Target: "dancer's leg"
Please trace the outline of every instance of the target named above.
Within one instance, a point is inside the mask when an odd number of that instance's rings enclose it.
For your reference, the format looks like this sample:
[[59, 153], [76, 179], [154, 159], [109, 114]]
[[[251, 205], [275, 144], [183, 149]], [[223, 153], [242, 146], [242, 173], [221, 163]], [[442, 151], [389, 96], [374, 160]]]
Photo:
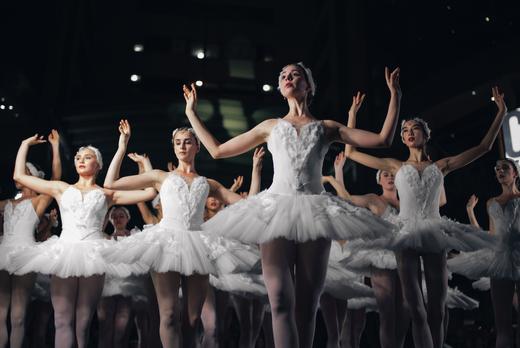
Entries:
[[97, 308], [102, 292], [104, 284], [104, 275], [95, 275], [87, 277], [79, 277], [78, 281], [77, 300], [75, 308], [75, 320], [76, 318], [75, 328], [77, 344], [78, 348], [82, 348], [87, 347], [88, 343], [91, 322]]
[[407, 249], [397, 254], [398, 271], [400, 279], [404, 297], [409, 309], [412, 322], [412, 330], [415, 346], [423, 348], [433, 348], [432, 338], [428, 324], [426, 311], [421, 289], [421, 283], [419, 278], [420, 272], [419, 254], [415, 250]]
[[201, 319], [201, 314], [203, 305], [206, 298], [207, 291], [209, 287], [209, 276], [207, 275], [194, 274], [183, 278], [183, 285], [184, 314], [182, 319], [183, 347], [188, 348], [195, 348], [197, 344], [197, 333], [202, 324]]
[[176, 272], [157, 273], [153, 272], [152, 274], [152, 278], [155, 289], [159, 309], [160, 321], [160, 335], [162, 344], [164, 348], [179, 347], [179, 342], [178, 331], [173, 325], [178, 324], [175, 319], [176, 307], [178, 304], [178, 291], [180, 283], [180, 274]]
[[258, 299], [253, 299], [249, 301], [251, 301], [252, 311], [252, 319], [251, 330], [252, 332], [251, 337], [252, 339], [251, 343], [251, 347], [255, 347], [258, 338], [262, 328], [262, 324], [264, 319], [266, 305]]
[[281, 238], [260, 245], [261, 253], [262, 269], [271, 308], [273, 338], [276, 347], [299, 347], [298, 338], [298, 334], [295, 317], [295, 290], [294, 286], [293, 273], [296, 255], [296, 247], [294, 242]]
[[396, 321], [397, 323], [395, 303], [396, 279], [394, 271], [375, 268], [373, 268], [371, 276], [371, 282], [378, 307], [379, 313], [379, 332], [380, 344], [382, 348], [392, 348], [396, 347]]
[[207, 292], [206, 298], [204, 302], [201, 315], [201, 319], [203, 324], [203, 331], [202, 348], [214, 348], [218, 347], [217, 336], [217, 321], [215, 293], [215, 289], [210, 286]]
[[98, 334], [98, 348], [108, 348], [112, 347], [113, 343], [114, 324], [115, 308], [115, 300], [114, 296], [101, 298], [97, 307]]
[[30, 295], [35, 283], [36, 275], [35, 273], [31, 273], [20, 276], [13, 275], [12, 278], [11, 311], [11, 323], [10, 346], [12, 348], [18, 348], [22, 347], [25, 335], [25, 326], [27, 307], [30, 301]]
[[62, 278], [55, 276], [51, 276], [51, 299], [54, 311], [55, 337], [55, 348], [68, 348], [73, 347], [75, 340], [74, 327], [76, 302], [78, 289], [78, 283], [79, 281], [77, 277]]
[[396, 318], [398, 318], [396, 325], [396, 347], [400, 348], [404, 347], [405, 342], [407, 333], [410, 325], [410, 316], [408, 307], [404, 299], [400, 280], [397, 271], [392, 271], [393, 275], [396, 279], [395, 284], [396, 285], [395, 292], [395, 308]]
[[322, 293], [327, 270], [331, 241], [324, 239], [323, 239], [296, 244], [296, 272], [295, 283], [296, 305], [295, 311], [299, 337], [300, 348], [311, 348], [313, 344], [316, 316], [320, 297]]
[[446, 300], [447, 296], [448, 278], [446, 259], [446, 253], [423, 253], [424, 273], [426, 284], [428, 297], [427, 306], [427, 316], [434, 347], [442, 347], [444, 342], [444, 320]]
[[320, 308], [327, 332], [327, 348], [339, 348], [340, 333], [341, 327], [338, 318], [336, 303], [336, 299], [328, 293], [323, 293], [320, 299]]
[[132, 300], [130, 297], [116, 296], [116, 304], [114, 320], [114, 334], [113, 338], [114, 344], [112, 345], [116, 348], [128, 347], [128, 342], [125, 342], [128, 340], [129, 326], [130, 321], [132, 313]]
[[11, 298], [11, 275], [6, 271], [0, 269], [0, 348], [6, 347], [8, 341], [7, 318], [9, 311], [10, 304]]

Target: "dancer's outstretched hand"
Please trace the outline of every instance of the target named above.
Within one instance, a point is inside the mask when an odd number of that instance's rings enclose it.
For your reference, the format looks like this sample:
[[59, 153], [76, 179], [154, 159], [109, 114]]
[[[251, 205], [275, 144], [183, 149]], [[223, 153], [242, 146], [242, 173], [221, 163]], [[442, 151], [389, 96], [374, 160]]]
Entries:
[[119, 126], [118, 128], [120, 133], [119, 142], [119, 147], [126, 147], [130, 138], [131, 134], [131, 129], [130, 124], [127, 119], [122, 119], [123, 120], [120, 120]]
[[265, 156], [265, 150], [263, 146], [255, 149], [253, 156], [253, 167], [254, 167], [259, 170], [261, 170], [264, 156]]
[[195, 85], [192, 82], [191, 87], [191, 88], [185, 85], [183, 85], [183, 90], [184, 98], [186, 102], [186, 113], [192, 112], [196, 112], [197, 104], [197, 93]]
[[51, 146], [55, 147], [59, 146], [59, 142], [60, 138], [58, 131], [54, 129], [52, 129], [50, 134], [48, 136], [48, 140], [51, 145]]
[[42, 137], [44, 136], [40, 136], [37, 134], [34, 135], [22, 141], [22, 145], [23, 144], [30, 146], [38, 144], [44, 143], [47, 141]]
[[466, 208], [469, 210], [473, 210], [476, 205], [477, 205], [478, 201], [478, 197], [474, 194], [472, 195], [471, 195], [466, 205]]
[[492, 92], [493, 100], [496, 104], [498, 108], [499, 112], [503, 112], [503, 113], [507, 112], [507, 107], [504, 100], [504, 93], [500, 93], [498, 86], [494, 86], [492, 89]]
[[334, 166], [335, 171], [342, 171], [347, 158], [347, 156], [345, 152], [341, 152], [335, 157]]
[[359, 110], [365, 98], [366, 94], [362, 93], [358, 91], [357, 94], [352, 97], [352, 103], [348, 112], [349, 115], [355, 116]]
[[239, 190], [243, 183], [243, 176], [238, 176], [238, 177], [234, 179], [232, 186], [228, 189], [233, 192], [237, 192]]
[[400, 68], [398, 67], [395, 69], [390, 73], [389, 67], [385, 67], [385, 77], [387, 85], [391, 93], [395, 93], [399, 95], [401, 95], [401, 90], [399, 81], [400, 73]]
[[145, 154], [141, 154], [143, 155], [133, 152], [135, 153], [129, 153], [127, 156], [133, 161], [139, 164], [149, 160], [148, 156]]

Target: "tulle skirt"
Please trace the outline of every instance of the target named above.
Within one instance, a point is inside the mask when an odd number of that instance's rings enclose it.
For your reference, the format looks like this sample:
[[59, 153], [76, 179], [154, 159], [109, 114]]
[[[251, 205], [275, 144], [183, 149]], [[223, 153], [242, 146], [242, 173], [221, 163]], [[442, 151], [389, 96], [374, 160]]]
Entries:
[[373, 290], [361, 282], [362, 277], [346, 269], [338, 263], [334, 262], [329, 262], [324, 287], [324, 292], [329, 294], [337, 299], [344, 300], [359, 297], [373, 297]]
[[254, 273], [241, 273], [237, 274], [225, 274], [217, 277], [210, 275], [210, 284], [214, 287], [222, 291], [224, 291], [243, 297], [251, 299], [259, 299], [263, 301], [267, 301], [267, 290], [262, 275]]
[[[12, 273], [16, 270], [15, 269], [12, 263], [12, 258], [17, 254], [22, 252], [26, 249], [36, 245], [36, 243], [27, 244], [27, 243], [16, 244], [14, 243], [0, 243], [0, 270], [3, 270]], [[30, 269], [26, 269], [28, 270], [24, 273], [18, 273], [18, 275], [21, 275], [32, 272], [34, 271]]]
[[337, 240], [361, 238], [366, 239], [373, 239], [387, 235], [394, 228], [391, 224], [377, 217], [366, 209], [357, 207], [344, 200], [326, 193], [316, 194], [283, 195], [264, 191], [258, 194], [239, 201], [225, 208], [201, 226], [205, 230], [214, 231], [221, 235], [248, 243], [261, 244], [277, 238], [282, 238], [302, 242], [322, 238]]

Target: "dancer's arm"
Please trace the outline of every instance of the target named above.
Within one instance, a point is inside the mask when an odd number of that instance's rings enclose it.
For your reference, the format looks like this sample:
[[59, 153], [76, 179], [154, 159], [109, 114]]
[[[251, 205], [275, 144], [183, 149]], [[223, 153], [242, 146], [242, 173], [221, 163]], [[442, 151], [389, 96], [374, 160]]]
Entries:
[[474, 161], [490, 151], [501, 127], [502, 122], [507, 112], [507, 107], [504, 100], [504, 94], [499, 92], [498, 86], [492, 88], [493, 99], [497, 106], [498, 110], [494, 120], [488, 131], [482, 140], [479, 145], [473, 147], [455, 156], [448, 157], [435, 162], [445, 175], [452, 171], [460, 168]]
[[[128, 157], [138, 164], [139, 170], [139, 174], [146, 172], [144, 171], [149, 171], [153, 170], [151, 163], [149, 159], [146, 155], [140, 155], [136, 153], [128, 154]], [[152, 212], [149, 208], [146, 203], [142, 202], [138, 202], [137, 205], [138, 209], [145, 224], [155, 224], [159, 222], [159, 220]]]
[[145, 224], [155, 224], [159, 222], [158, 217], [153, 214], [145, 202], [138, 202], [137, 205], [138, 209]]
[[496, 198], [492, 198], [487, 201], [487, 206], [486, 204], [488, 214], [489, 222], [489, 233], [492, 235], [496, 234], [495, 233], [495, 229], [493, 217], [489, 213], [490, 206], [494, 199]]
[[466, 211], [471, 224], [472, 225], [477, 227], [480, 228], [478, 221], [474, 212], [474, 208], [478, 202], [478, 198], [475, 194], [471, 195], [466, 205]]
[[[160, 170], [148, 170], [141, 174], [119, 178], [119, 173], [122, 161], [126, 152], [127, 144], [131, 134], [131, 128], [129, 122], [126, 120], [121, 120], [119, 127], [120, 136], [119, 138], [118, 149], [111, 162], [105, 178], [104, 185], [105, 188], [113, 190], [127, 190], [146, 189], [156, 187], [166, 178], [167, 174]], [[123, 204], [134, 204], [138, 202], [132, 203], [120, 203]], [[145, 199], [142, 201], [146, 201], [150, 199]]]
[[22, 185], [34, 191], [51, 196], [55, 198], [61, 194], [69, 185], [65, 182], [54, 180], [50, 181], [26, 174], [26, 160], [28, 151], [30, 146], [46, 142], [42, 136], [35, 135], [24, 140], [22, 142], [19, 148], [16, 159], [13, 179]]
[[[48, 136], [48, 140], [51, 145], [52, 151], [52, 169], [51, 180], [60, 180], [62, 173], [62, 165], [61, 163], [59, 142], [60, 138], [59, 134], [57, 130], [53, 129]], [[38, 195], [33, 202], [35, 210], [37, 216], [41, 218], [50, 204], [54, 198], [48, 195]]]
[[269, 134], [271, 129], [276, 121], [272, 119], [263, 121], [252, 129], [229, 140], [224, 143], [220, 143], [209, 131], [200, 119], [196, 111], [197, 103], [197, 92], [194, 84], [191, 84], [191, 88], [184, 85], [183, 90], [186, 103], [186, 114], [192, 127], [199, 138], [210, 154], [214, 159], [232, 157], [246, 152], [265, 142]]
[[261, 174], [263, 159], [265, 152], [264, 148], [260, 147], [255, 149], [253, 156], [252, 176], [251, 181], [249, 193], [248, 195], [251, 196], [256, 194], [260, 191], [261, 183]]
[[447, 198], [445, 188], [444, 184], [443, 186], [442, 184], [441, 189], [439, 203], [439, 207], [442, 207], [447, 204]]
[[385, 70], [385, 78], [391, 95], [387, 114], [381, 131], [378, 133], [357, 129], [353, 129], [334, 121], [324, 121], [330, 135], [329, 138], [331, 141], [335, 141], [360, 147], [370, 148], [379, 147], [388, 147], [392, 144], [397, 124], [400, 107], [401, 91], [399, 84], [399, 67], [390, 73], [387, 67]]

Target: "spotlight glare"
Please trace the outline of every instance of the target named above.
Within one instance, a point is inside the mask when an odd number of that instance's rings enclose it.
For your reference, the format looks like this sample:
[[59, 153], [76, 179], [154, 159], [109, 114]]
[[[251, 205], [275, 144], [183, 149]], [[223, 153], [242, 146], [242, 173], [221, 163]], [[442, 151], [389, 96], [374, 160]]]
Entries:
[[273, 90], [273, 87], [272, 86], [268, 84], [264, 84], [262, 87], [262, 90], [265, 92], [269, 92]]
[[9, 105], [8, 108], [9, 110], [13, 110], [14, 109], [13, 105]]
[[495, 101], [495, 98], [493, 97], [491, 97], [491, 101]]
[[474, 97], [476, 95], [476, 91], [473, 90], [471, 93]]
[[1, 104], [3, 105], [0, 105], [0, 109], [4, 110], [5, 109], [5, 105]]
[[485, 17], [485, 21], [488, 22], [490, 22], [490, 17]]
[[141, 44], [135, 44], [133, 48], [134, 50], [134, 52], [142, 52], [144, 50], [144, 46]]
[[141, 78], [141, 76], [136, 74], [132, 74], [130, 77], [130, 80], [133, 82], [138, 82]]
[[199, 80], [198, 80], [195, 82], [196, 86], [200, 87], [203, 86], [203, 81]]
[[196, 52], [196, 57], [199, 59], [204, 59], [205, 57], [205, 55], [204, 51], [201, 50]]

